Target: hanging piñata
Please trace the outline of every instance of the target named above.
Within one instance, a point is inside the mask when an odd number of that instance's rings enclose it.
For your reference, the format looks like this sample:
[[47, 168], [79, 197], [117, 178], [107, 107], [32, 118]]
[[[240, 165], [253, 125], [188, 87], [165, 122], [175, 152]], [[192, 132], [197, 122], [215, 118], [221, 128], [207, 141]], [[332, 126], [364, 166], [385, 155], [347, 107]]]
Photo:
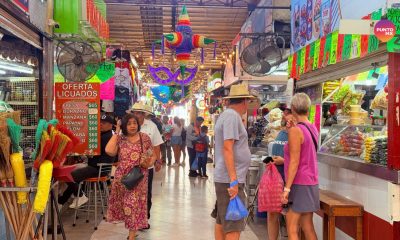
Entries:
[[[149, 65], [149, 72], [155, 80], [161, 84], [169, 84], [172, 80], [181, 85], [186, 85], [192, 80], [193, 80], [197, 72], [197, 66], [193, 68], [187, 68], [187, 67], [192, 51], [197, 48], [201, 48], [201, 62], [204, 63], [204, 47], [209, 44], [214, 43], [214, 58], [216, 54], [216, 41], [212, 39], [199, 35], [193, 33], [188, 13], [185, 5], [182, 9], [175, 32], [163, 35], [161, 40], [156, 41], [155, 43], [161, 44], [161, 53], [165, 54], [165, 46], [176, 52], [176, 60], [180, 67], [173, 74], [166, 66], [161, 66], [156, 68]], [[165, 72], [168, 77], [166, 80], [161, 78], [156, 74], [159, 72]], [[155, 44], [153, 44], [152, 54], [154, 59]], [[185, 78], [185, 72], [189, 73], [189, 76]], [[179, 75], [181, 75], [181, 79], [179, 79]]]

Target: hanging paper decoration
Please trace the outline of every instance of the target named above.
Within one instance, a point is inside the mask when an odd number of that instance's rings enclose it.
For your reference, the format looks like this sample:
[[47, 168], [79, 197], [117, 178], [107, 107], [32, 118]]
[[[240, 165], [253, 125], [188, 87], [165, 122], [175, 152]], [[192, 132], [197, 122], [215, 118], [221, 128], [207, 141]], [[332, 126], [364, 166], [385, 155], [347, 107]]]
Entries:
[[[167, 47], [175, 51], [178, 64], [179, 64], [182, 77], [184, 76], [185, 70], [187, 64], [190, 59], [190, 55], [193, 49], [202, 48], [211, 43], [216, 43], [215, 40], [207, 38], [201, 35], [193, 34], [189, 17], [185, 4], [182, 8], [181, 14], [178, 19], [178, 23], [176, 28], [176, 32], [164, 35]], [[217, 46], [214, 44], [214, 48]], [[164, 43], [161, 41], [162, 45]]]
[[[151, 75], [158, 83], [162, 85], [166, 85], [172, 82], [174, 82], [181, 85], [186, 85], [190, 83], [194, 78], [195, 77], [198, 70], [198, 68], [197, 67], [193, 68], [185, 68], [185, 73], [189, 73], [184, 75], [184, 78], [179, 78], [180, 74], [180, 69], [176, 70], [176, 72], [174, 73], [170, 71], [170, 69], [164, 66], [157, 67], [153, 67], [149, 64], [148, 69]], [[164, 78], [163, 78], [158, 75], [160, 73], [164, 73], [168, 77]]]
[[115, 77], [113, 77], [106, 81], [100, 84], [100, 99], [103, 100], [114, 100], [115, 98]]
[[112, 63], [103, 62], [100, 66], [96, 73], [97, 77], [99, 78], [101, 82], [104, 82], [108, 80], [115, 75], [115, 65], [116, 64]]
[[169, 102], [170, 98], [170, 88], [167, 86], [157, 86], [159, 87], [155, 87], [151, 88], [151, 91], [154, 97], [159, 101], [165, 104]]
[[188, 95], [189, 91], [189, 87], [188, 86], [184, 86], [183, 88], [180, 86], [174, 85], [176, 86], [170, 86], [170, 100], [177, 103], [181, 101], [184, 97]]
[[204, 98], [198, 98], [196, 101], [196, 106], [199, 110], [203, 110], [206, 109], [206, 104]]
[[[152, 77], [159, 83], [163, 85], [168, 84], [174, 81], [182, 86], [182, 97], [184, 97], [184, 90], [183, 86], [191, 82], [194, 78], [198, 70], [197, 66], [193, 68], [187, 68], [187, 67], [192, 51], [197, 48], [201, 48], [201, 61], [204, 62], [204, 52], [203, 47], [214, 42], [214, 58], [216, 53], [216, 41], [193, 33], [188, 13], [185, 5], [184, 5], [180, 14], [175, 32], [163, 35], [161, 39], [155, 42], [161, 44], [161, 53], [165, 54], [165, 47], [175, 51], [177, 63], [179, 64], [179, 69], [174, 72], [164, 66], [162, 66], [155, 68], [149, 65], [149, 71]], [[168, 76], [166, 78], [162, 78], [156, 73], [164, 73]], [[152, 56], [155, 57], [155, 44], [152, 45]], [[179, 74], [181, 78], [178, 78]]]

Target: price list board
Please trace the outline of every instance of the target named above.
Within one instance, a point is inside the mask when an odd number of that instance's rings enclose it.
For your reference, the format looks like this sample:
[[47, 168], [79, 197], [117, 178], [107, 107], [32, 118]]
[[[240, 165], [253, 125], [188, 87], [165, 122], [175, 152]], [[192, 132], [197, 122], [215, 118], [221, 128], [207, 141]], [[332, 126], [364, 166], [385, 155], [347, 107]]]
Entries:
[[100, 131], [99, 127], [100, 117], [100, 83], [55, 83], [55, 91], [56, 117], [60, 123], [64, 125], [75, 134], [74, 135], [80, 139], [80, 144], [77, 145], [73, 151], [74, 154], [87, 155], [100, 155]]

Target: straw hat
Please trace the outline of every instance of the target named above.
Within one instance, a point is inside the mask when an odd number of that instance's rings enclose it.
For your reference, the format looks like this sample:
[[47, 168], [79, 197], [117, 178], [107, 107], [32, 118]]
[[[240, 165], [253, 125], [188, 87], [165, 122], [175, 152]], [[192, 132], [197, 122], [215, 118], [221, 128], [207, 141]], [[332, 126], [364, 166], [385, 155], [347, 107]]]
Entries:
[[132, 106], [133, 107], [125, 112], [130, 113], [137, 111], [135, 112], [142, 112], [146, 114], [153, 115], [152, 109], [151, 106], [144, 105], [144, 104], [140, 102], [137, 102]]
[[229, 95], [223, 98], [225, 99], [242, 98], [255, 98], [255, 96], [251, 95], [248, 89], [248, 85], [246, 84], [239, 84], [235, 85], [232, 85], [230, 91]]

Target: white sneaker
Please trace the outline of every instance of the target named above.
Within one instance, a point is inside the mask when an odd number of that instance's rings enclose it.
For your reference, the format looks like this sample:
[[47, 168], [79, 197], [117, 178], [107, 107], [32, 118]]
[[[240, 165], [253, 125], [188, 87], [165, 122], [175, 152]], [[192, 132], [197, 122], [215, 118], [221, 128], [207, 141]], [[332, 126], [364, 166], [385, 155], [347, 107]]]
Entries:
[[185, 167], [185, 161], [183, 161], [180, 165], [183, 167]]
[[177, 163], [175, 163], [170, 166], [172, 167], [179, 167], [179, 164]]
[[76, 206], [76, 202], [78, 203], [77, 206], [77, 208], [81, 207], [83, 205], [88, 202], [88, 199], [83, 193], [82, 197], [76, 198], [74, 199], [72, 203], [69, 207], [70, 208], [74, 209]]

